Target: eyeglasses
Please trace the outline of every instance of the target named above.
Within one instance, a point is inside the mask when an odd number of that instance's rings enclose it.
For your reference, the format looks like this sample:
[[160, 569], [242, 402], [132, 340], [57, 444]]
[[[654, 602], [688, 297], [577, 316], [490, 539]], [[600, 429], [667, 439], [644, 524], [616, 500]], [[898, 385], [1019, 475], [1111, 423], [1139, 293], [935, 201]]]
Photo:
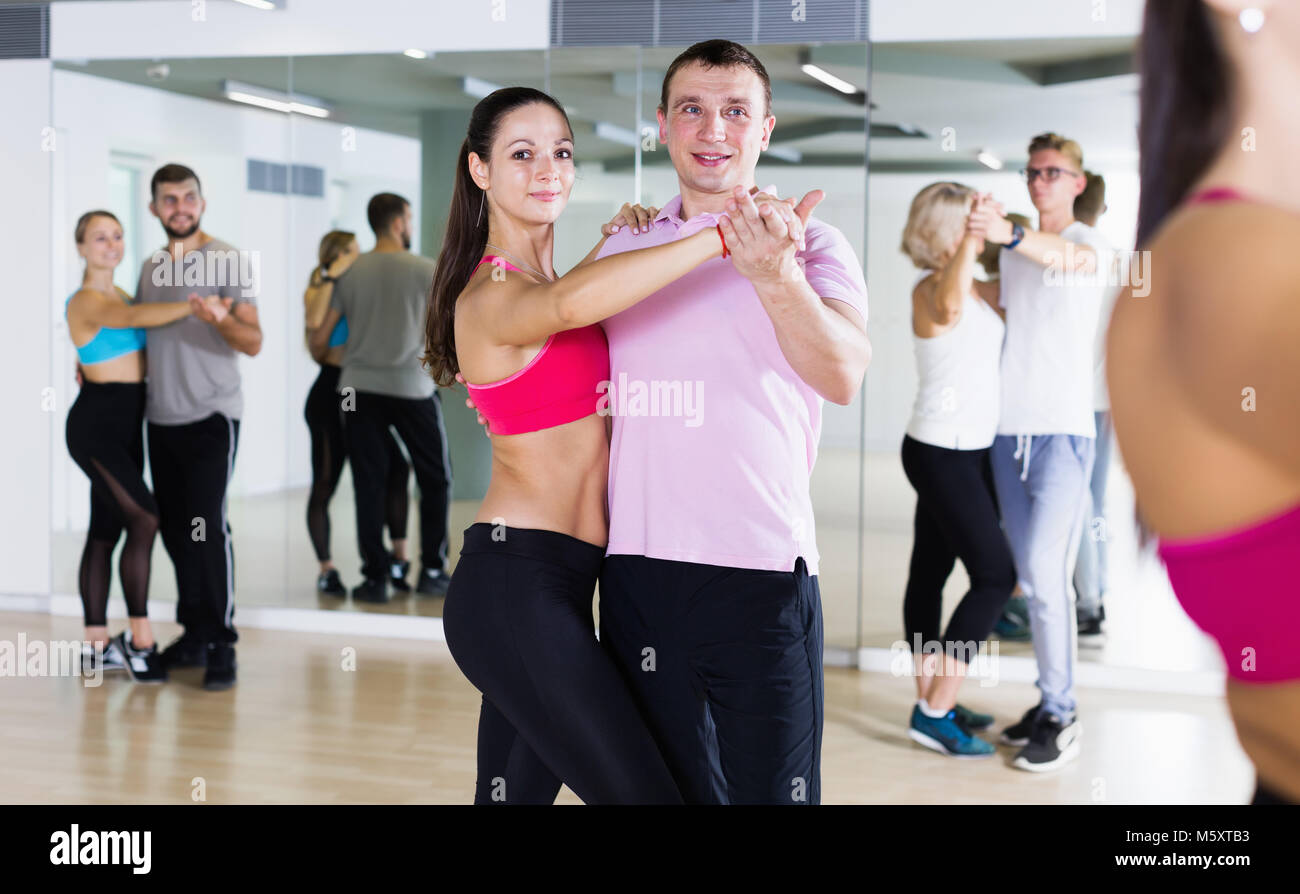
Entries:
[[1067, 174], [1073, 177], [1083, 176], [1079, 173], [1074, 171], [1053, 166], [1041, 169], [1030, 167], [1020, 171], [1021, 176], [1025, 178], [1027, 182], [1032, 184], [1040, 175], [1049, 183], [1056, 182], [1062, 174]]

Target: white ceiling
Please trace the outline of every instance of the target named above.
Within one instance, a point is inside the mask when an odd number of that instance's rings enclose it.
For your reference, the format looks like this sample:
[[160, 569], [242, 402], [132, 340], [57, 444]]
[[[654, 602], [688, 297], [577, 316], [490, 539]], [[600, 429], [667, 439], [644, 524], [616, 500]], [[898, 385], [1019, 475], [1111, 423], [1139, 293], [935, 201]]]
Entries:
[[[1019, 167], [1030, 136], [1054, 129], [1081, 141], [1087, 163], [1127, 164], [1136, 160], [1137, 75], [1113, 73], [1127, 69], [1133, 38], [1109, 38], [886, 44], [872, 46], [872, 124], [902, 124], [919, 128], [926, 138], [872, 137], [871, 162], [893, 169], [937, 170], [971, 165], [981, 148]], [[420, 111], [439, 108], [469, 109], [476, 100], [462, 91], [460, 78], [470, 76], [501, 84], [545, 85], [546, 53], [534, 51], [442, 53], [421, 61], [397, 55], [168, 59], [172, 74], [162, 83], [149, 82], [144, 72], [155, 60], [62, 61], [57, 66], [199, 96], [220, 97], [220, 80], [229, 77], [282, 91], [289, 87], [331, 103], [340, 121], [418, 137]], [[864, 107], [820, 86], [799, 69], [803, 52], [839, 77], [865, 89], [867, 76], [860, 45], [803, 46], [785, 45], [756, 48], [774, 83], [775, 144], [848, 164], [862, 164]], [[598, 139], [591, 130], [597, 120], [632, 127], [637, 59], [635, 47], [555, 49], [549, 53], [550, 90], [569, 110], [586, 159], [626, 163], [630, 148]], [[680, 47], [642, 48], [642, 119], [653, 122], [662, 76]], [[830, 122], [839, 129], [785, 141], [781, 134]], [[942, 139], [944, 127], [955, 128], [956, 151], [945, 151]]]

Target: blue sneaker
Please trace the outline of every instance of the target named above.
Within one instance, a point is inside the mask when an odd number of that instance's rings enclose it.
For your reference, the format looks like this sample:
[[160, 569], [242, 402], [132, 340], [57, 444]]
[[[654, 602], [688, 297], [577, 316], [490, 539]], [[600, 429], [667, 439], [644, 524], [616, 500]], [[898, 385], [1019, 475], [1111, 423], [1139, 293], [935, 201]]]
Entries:
[[914, 705], [908, 735], [921, 745], [951, 757], [962, 759], [978, 759], [990, 757], [996, 752], [992, 745], [974, 736], [958, 721], [955, 709], [949, 711], [943, 718], [932, 718], [922, 712], [919, 705]]
[[993, 726], [995, 719], [992, 715], [978, 713], [970, 710], [958, 703], [955, 707], [956, 718], [968, 731], [976, 732], [985, 730]]

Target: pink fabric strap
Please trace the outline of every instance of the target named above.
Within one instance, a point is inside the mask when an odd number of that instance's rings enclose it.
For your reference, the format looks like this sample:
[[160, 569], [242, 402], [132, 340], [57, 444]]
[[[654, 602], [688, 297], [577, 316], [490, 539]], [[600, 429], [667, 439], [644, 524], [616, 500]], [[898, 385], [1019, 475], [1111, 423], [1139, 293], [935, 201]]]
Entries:
[[510, 263], [500, 256], [492, 255], [486, 255], [480, 261], [472, 273], [484, 264], [490, 262], [497, 266], [501, 266], [509, 270], [520, 272], [525, 272], [520, 268]]
[[1194, 204], [1211, 203], [1227, 201], [1243, 201], [1246, 197], [1233, 187], [1211, 187], [1196, 193], [1187, 200], [1187, 204]]

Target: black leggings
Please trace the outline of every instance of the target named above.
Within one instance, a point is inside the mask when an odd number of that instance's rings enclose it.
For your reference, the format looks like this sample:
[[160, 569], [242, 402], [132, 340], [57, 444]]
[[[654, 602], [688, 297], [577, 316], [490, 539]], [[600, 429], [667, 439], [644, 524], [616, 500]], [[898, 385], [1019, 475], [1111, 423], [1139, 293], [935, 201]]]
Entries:
[[[347, 453], [337, 388], [341, 370], [339, 366], [322, 363], [319, 375], [309, 392], [304, 410], [311, 440], [312, 481], [307, 508], [307, 527], [318, 561], [328, 561], [331, 557], [328, 506], [340, 480]], [[406, 537], [409, 506], [408, 484], [410, 468], [391, 430], [387, 433], [386, 446], [389, 459], [385, 500], [386, 520], [390, 538], [397, 541]]]
[[443, 621], [447, 644], [458, 666], [483, 695], [478, 731], [478, 771], [474, 803], [552, 804], [563, 782], [586, 803], [682, 803], [681, 796], [655, 742], [614, 662], [595, 637], [591, 604], [605, 549], [557, 532], [474, 523], [465, 531], [463, 548], [445, 601]]
[[124, 530], [127, 534], [117, 567], [130, 618], [146, 617], [152, 546], [159, 529], [159, 512], [155, 501], [144, 481], [143, 421], [146, 395], [144, 383], [93, 383], [86, 380], [69, 411], [66, 426], [66, 441], [70, 455], [91, 480], [89, 529], [79, 568], [79, 586], [86, 626], [105, 626], [112, 571], [112, 553]]
[[988, 450], [956, 450], [926, 444], [905, 435], [902, 446], [902, 466], [917, 495], [913, 546], [903, 612], [908, 645], [915, 651], [918, 633], [922, 644], [939, 641], [943, 587], [959, 557], [966, 569], [972, 585], [951, 616], [943, 643], [980, 643], [986, 639], [1015, 586], [1016, 576], [1011, 551], [1000, 526]]

